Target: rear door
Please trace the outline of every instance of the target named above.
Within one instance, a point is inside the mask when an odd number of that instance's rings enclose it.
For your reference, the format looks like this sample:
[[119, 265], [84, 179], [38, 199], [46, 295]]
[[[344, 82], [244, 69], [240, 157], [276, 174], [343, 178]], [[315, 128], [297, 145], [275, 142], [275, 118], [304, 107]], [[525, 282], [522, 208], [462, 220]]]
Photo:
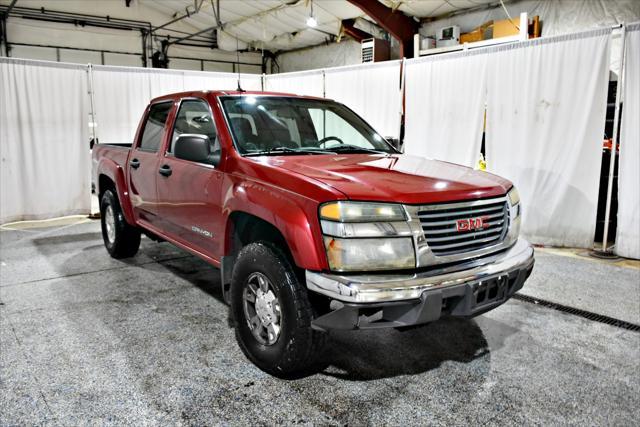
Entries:
[[159, 152], [166, 133], [167, 120], [173, 106], [173, 100], [152, 104], [149, 108], [141, 131], [129, 157], [129, 166], [130, 197], [134, 210], [134, 214], [138, 220], [143, 220], [158, 226], [158, 197], [156, 185], [158, 177]]
[[210, 153], [219, 152], [220, 148], [217, 131], [209, 104], [206, 100], [199, 98], [186, 98], [181, 100], [173, 125], [170, 139], [167, 144], [166, 151], [158, 167], [171, 172], [168, 176], [162, 175], [158, 180], [158, 197], [162, 201], [160, 213], [163, 221], [163, 228], [169, 231], [172, 237], [196, 250], [218, 261], [223, 241], [220, 233], [222, 229], [221, 194], [224, 174], [211, 163], [199, 163], [176, 158], [173, 153], [176, 141], [181, 134], [198, 134], [207, 136], [210, 144]]

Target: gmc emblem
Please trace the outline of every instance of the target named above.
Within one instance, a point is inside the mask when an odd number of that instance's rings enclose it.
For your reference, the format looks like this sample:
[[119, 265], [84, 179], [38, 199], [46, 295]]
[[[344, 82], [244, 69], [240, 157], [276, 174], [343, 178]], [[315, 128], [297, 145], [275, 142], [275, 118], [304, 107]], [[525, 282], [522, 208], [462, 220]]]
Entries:
[[489, 220], [489, 216], [484, 216], [480, 217], [466, 219], [457, 220], [456, 224], [456, 228], [457, 232], [462, 232], [475, 230], [487, 228], [490, 226]]

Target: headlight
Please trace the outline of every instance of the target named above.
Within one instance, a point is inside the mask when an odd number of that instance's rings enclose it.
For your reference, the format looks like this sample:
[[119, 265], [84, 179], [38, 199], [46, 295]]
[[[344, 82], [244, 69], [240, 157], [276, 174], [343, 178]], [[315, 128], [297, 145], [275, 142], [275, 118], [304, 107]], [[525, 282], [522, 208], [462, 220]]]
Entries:
[[519, 193], [515, 187], [512, 187], [507, 196], [509, 203], [509, 214], [510, 220], [508, 236], [510, 240], [514, 240], [518, 237], [520, 229], [522, 208], [521, 206]]
[[381, 203], [353, 202], [345, 202], [341, 201], [326, 203], [320, 207], [320, 218], [326, 220], [342, 222], [383, 222], [402, 221], [406, 220], [405, 212], [402, 205]]
[[511, 205], [515, 205], [519, 204], [520, 200], [520, 197], [518, 192], [515, 186], [509, 191], [508, 196]]
[[507, 195], [508, 201], [509, 199], [510, 217], [513, 221], [514, 220], [520, 217], [521, 213], [521, 209], [520, 198], [519, 194], [516, 188], [512, 186], [512, 188]]
[[319, 212], [325, 247], [330, 268], [334, 271], [362, 271], [403, 269], [415, 267], [415, 254], [411, 228], [408, 224], [404, 206], [397, 204], [339, 201], [321, 205]]
[[415, 258], [412, 238], [343, 239], [325, 236], [324, 241], [330, 268], [334, 271], [362, 271], [403, 269], [415, 267]]

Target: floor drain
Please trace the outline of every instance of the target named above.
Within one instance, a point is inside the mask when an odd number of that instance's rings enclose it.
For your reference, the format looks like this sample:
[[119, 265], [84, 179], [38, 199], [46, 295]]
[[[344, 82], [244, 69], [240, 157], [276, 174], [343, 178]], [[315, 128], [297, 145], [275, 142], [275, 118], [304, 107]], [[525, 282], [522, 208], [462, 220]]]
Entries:
[[522, 301], [538, 305], [552, 309], [569, 314], [575, 315], [590, 320], [632, 331], [640, 332], [640, 325], [635, 324], [618, 319], [583, 310], [566, 306], [548, 301], [520, 294], [515, 294], [512, 298]]

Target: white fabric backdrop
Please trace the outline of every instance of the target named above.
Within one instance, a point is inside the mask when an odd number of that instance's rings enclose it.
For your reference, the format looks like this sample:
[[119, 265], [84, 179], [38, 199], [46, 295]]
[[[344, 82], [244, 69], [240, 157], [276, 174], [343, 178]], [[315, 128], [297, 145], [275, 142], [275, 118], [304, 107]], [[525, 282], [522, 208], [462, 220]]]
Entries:
[[265, 75], [265, 91], [291, 93], [310, 96], [323, 97], [324, 89], [324, 78], [322, 69], [312, 71]]
[[[96, 133], [101, 143], [131, 143], [133, 139], [141, 116], [146, 106], [152, 98], [170, 93], [193, 90], [235, 90], [237, 86], [237, 74], [214, 72], [199, 72], [104, 66], [93, 66], [92, 77], [94, 96], [94, 107], [97, 126]], [[251, 74], [241, 74], [241, 85], [244, 90], [262, 90], [261, 75]]]
[[356, 112], [375, 128], [383, 137], [390, 136], [398, 137], [400, 128], [401, 99], [400, 84], [400, 69], [401, 61], [388, 61], [379, 63], [329, 69], [325, 70], [325, 97], [333, 99], [344, 104]]
[[[237, 90], [238, 75], [234, 73], [210, 72], [184, 72], [184, 91], [197, 90]], [[241, 74], [240, 80], [242, 89], [248, 91], [262, 91], [262, 75], [258, 74]]]
[[461, 164], [472, 168], [479, 160], [481, 145], [486, 95], [487, 55], [474, 52], [465, 52], [407, 60], [405, 85], [406, 93], [405, 132], [404, 144], [406, 153]]
[[139, 120], [145, 108], [152, 96], [151, 93], [150, 74], [142, 69], [113, 67], [93, 66], [92, 78], [94, 97], [94, 109], [96, 126], [96, 134], [99, 139], [100, 143], [115, 144], [132, 143]]
[[39, 219], [74, 214], [84, 214], [90, 212], [90, 163], [88, 126], [89, 116], [86, 66], [12, 59], [0, 57], [0, 156], [2, 160], [0, 182], [0, 223], [22, 220]]
[[592, 247], [595, 227], [602, 144], [605, 120], [611, 28], [545, 39], [533, 40], [490, 49], [488, 72], [487, 130], [486, 147], [488, 170], [512, 180], [519, 189], [524, 209], [522, 231], [532, 242], [561, 246]]
[[626, 257], [640, 259], [640, 23], [628, 27], [625, 45], [626, 56], [625, 63], [624, 90], [624, 107], [622, 111], [622, 120], [620, 146], [618, 217], [616, 243], [615, 250], [616, 254]]

